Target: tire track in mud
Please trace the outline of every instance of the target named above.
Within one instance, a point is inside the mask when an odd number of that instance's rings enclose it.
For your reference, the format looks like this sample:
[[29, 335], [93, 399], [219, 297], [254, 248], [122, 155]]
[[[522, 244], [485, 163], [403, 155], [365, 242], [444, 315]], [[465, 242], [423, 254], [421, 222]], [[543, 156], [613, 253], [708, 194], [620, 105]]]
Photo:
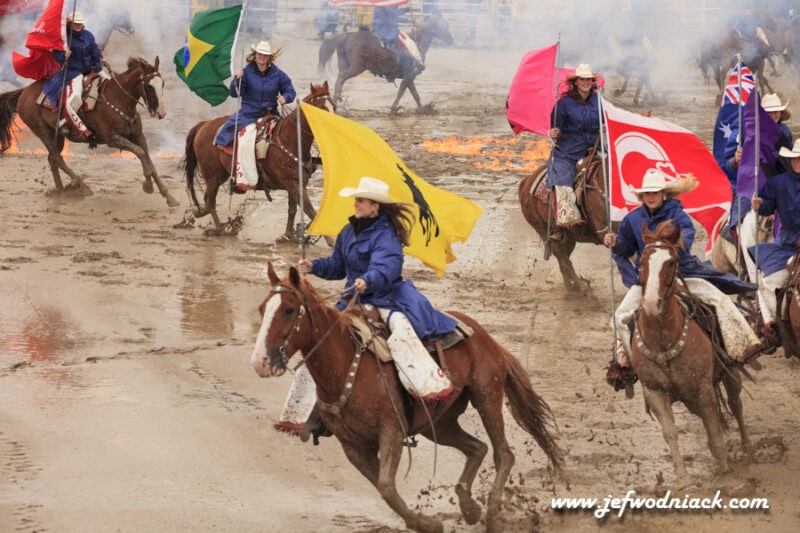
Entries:
[[[12, 499], [20, 502], [30, 499], [24, 496], [26, 490], [25, 482], [35, 480], [40, 469], [34, 465], [28, 454], [24, 445], [8, 437], [0, 431], [0, 447], [3, 457], [1, 483], [6, 483], [11, 486], [8, 492], [13, 494]], [[2, 525], [3, 530], [22, 532], [40, 532], [47, 531], [38, 520], [37, 516], [38, 512], [43, 506], [39, 504], [27, 503], [15, 503], [12, 513], [15, 523]]]

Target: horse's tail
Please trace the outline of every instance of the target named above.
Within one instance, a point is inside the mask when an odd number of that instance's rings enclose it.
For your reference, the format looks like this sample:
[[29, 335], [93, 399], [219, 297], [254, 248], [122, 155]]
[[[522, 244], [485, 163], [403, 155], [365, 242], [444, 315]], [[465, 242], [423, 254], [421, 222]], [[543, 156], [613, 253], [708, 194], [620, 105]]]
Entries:
[[194, 179], [197, 173], [198, 163], [197, 157], [194, 150], [194, 141], [197, 134], [205, 122], [200, 122], [191, 128], [187, 135], [185, 151], [185, 155], [181, 163], [183, 169], [185, 174], [187, 187], [190, 196], [196, 207], [199, 209], [200, 205], [196, 196], [194, 185]]
[[517, 358], [509, 352], [504, 350], [508, 370], [505, 385], [505, 391], [512, 416], [523, 429], [533, 436], [539, 446], [544, 452], [556, 470], [562, 470], [564, 452], [556, 443], [551, 430], [557, 432], [555, 420], [551, 410], [547, 403], [533, 390], [528, 373]]
[[0, 94], [0, 153], [4, 152], [9, 149], [12, 143], [14, 119], [16, 114], [16, 106], [23, 89]]
[[320, 77], [324, 76], [326, 72], [333, 55], [348, 38], [348, 33], [339, 33], [325, 39], [319, 49], [318, 62], [318, 74]]

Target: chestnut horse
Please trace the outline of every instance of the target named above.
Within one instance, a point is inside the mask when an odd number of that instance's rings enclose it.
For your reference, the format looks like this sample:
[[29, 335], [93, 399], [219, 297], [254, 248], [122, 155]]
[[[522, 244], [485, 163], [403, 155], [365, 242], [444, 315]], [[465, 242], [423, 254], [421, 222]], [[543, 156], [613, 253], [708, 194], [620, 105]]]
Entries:
[[800, 358], [800, 256], [795, 255], [788, 263], [787, 267], [790, 273], [790, 278], [786, 286], [782, 291], [782, 298], [779, 298], [775, 323], [778, 328], [785, 357], [795, 357]]
[[474, 330], [474, 334], [446, 351], [445, 365], [455, 390], [449, 398], [429, 407], [433, 428], [419, 399], [413, 399], [413, 414], [410, 421], [402, 414], [403, 392], [394, 363], [383, 363], [358, 347], [348, 333], [340, 312], [332, 307], [293, 266], [287, 279], [279, 280], [270, 262], [268, 272], [272, 287], [261, 306], [262, 322], [251, 360], [256, 371], [262, 378], [284, 374], [288, 358], [298, 350], [317, 386], [318, 407], [325, 425], [339, 440], [348, 459], [377, 489], [388, 505], [403, 518], [407, 527], [419, 531], [442, 531], [441, 520], [411, 511], [397, 491], [395, 477], [402, 453], [404, 440], [408, 435], [420, 434], [442, 445], [455, 447], [467, 456], [464, 469], [455, 488], [464, 520], [469, 524], [477, 523], [482, 510], [471, 494], [472, 484], [489, 446], [463, 430], [458, 421], [470, 402], [478, 412], [493, 446], [496, 477], [488, 498], [487, 525], [489, 531], [501, 531], [500, 513], [503, 490], [515, 459], [506, 439], [502, 409], [505, 396], [512, 415], [519, 425], [534, 438], [556, 470], [560, 470], [563, 454], [549, 430], [556, 424], [547, 403], [533, 391], [527, 371], [517, 359], [499, 344], [473, 319], [460, 313], [452, 313]]
[[[131, 152], [137, 156], [141, 162], [145, 178], [142, 189], [148, 194], [153, 192], [152, 178], [169, 206], [178, 205], [162, 181], [149, 155], [147, 142], [142, 131], [142, 124], [137, 108], [142, 100], [151, 117], [163, 118], [166, 114], [163, 93], [163, 80], [159, 71], [159, 58], [151, 65], [143, 59], [130, 57], [127, 64], [128, 69], [120, 74], [112, 74], [112, 78], [101, 85], [96, 105], [91, 111], [80, 111], [84, 121], [94, 134], [90, 141], [70, 128], [67, 138], [72, 142], [82, 143], [89, 142], [91, 147], [97, 144], [104, 144], [110, 147]], [[59, 170], [63, 170], [73, 180], [71, 185], [83, 195], [92, 195], [91, 190], [80, 177], [67, 166], [61, 154], [66, 140], [61, 130], [56, 134], [55, 128], [58, 121], [57, 112], [39, 105], [36, 101], [42, 92], [43, 81], [39, 80], [22, 89], [0, 95], [0, 152], [5, 152], [11, 145], [15, 114], [19, 114], [20, 118], [41, 141], [48, 150], [48, 161], [57, 192], [64, 191]]]
[[[388, 80], [401, 79], [396, 97], [391, 107], [391, 112], [396, 114], [399, 102], [407, 89], [415, 100], [418, 111], [423, 108], [415, 83], [415, 79], [419, 72], [409, 72], [398, 60], [394, 52], [384, 48], [379, 38], [370, 31], [364, 29], [360, 31], [336, 34], [324, 40], [320, 48], [319, 53], [318, 74], [323, 75], [334, 53], [337, 53], [338, 65], [338, 74], [334, 91], [334, 101], [338, 104], [341, 98], [343, 86], [346, 81], [368, 70], [377, 76], [384, 77]], [[453, 39], [447, 23], [439, 13], [430, 16], [424, 24], [413, 29], [409, 35], [415, 41], [423, 60], [434, 39], [438, 39], [448, 46], [452, 45]]]
[[[570, 258], [577, 242], [601, 244], [604, 234], [608, 232], [606, 200], [601, 158], [597, 155], [587, 155], [578, 165], [575, 181], [576, 194], [580, 211], [585, 222], [568, 229], [563, 228], [563, 239], [559, 241], [548, 240], [548, 209], [553, 209], [555, 202], [555, 192], [546, 189], [547, 165], [542, 166], [521, 180], [518, 190], [520, 205], [525, 219], [536, 231], [545, 246], [545, 260], [549, 258], [551, 253], [556, 257], [567, 291], [571, 292], [588, 293], [591, 289], [577, 276]], [[549, 227], [555, 229], [556, 219], [554, 211], [550, 216]]]
[[670, 449], [679, 484], [689, 483], [689, 477], [678, 447], [678, 433], [673, 419], [672, 403], [681, 401], [690, 412], [702, 418], [707, 434], [709, 447], [719, 464], [719, 474], [730, 471], [727, 448], [723, 435], [720, 381], [727, 391], [727, 403], [738, 424], [743, 447], [751, 454], [751, 447], [743, 419], [743, 409], [740, 397], [741, 385], [740, 374], [737, 367], [725, 365], [716, 355], [711, 341], [698, 323], [696, 315], [678, 294], [688, 292], [678, 279], [678, 251], [683, 244], [680, 238], [680, 228], [667, 221], [660, 224], [654, 233], [643, 227], [643, 239], [646, 244], [641, 259], [640, 281], [642, 288], [642, 300], [632, 344], [632, 366], [642, 384], [646, 405], [655, 415], [662, 427], [663, 435]]
[[[195, 206], [193, 215], [200, 217], [211, 214], [217, 234], [224, 234], [224, 228], [216, 212], [216, 198], [219, 188], [231, 175], [232, 156], [214, 146], [213, 142], [218, 130], [229, 117], [223, 116], [196, 124], [188, 133], [183, 163], [188, 190]], [[284, 238], [294, 240], [294, 221], [300, 199], [298, 172], [297, 108], [278, 121], [272, 132], [265, 158], [258, 160], [259, 174], [257, 189], [265, 191], [268, 199], [272, 190], [286, 190], [289, 194], [287, 223]], [[312, 220], [316, 214], [305, 188], [316, 166], [311, 157], [311, 148], [314, 138], [305, 116], [301, 113], [302, 158], [303, 166], [303, 201], [304, 211]], [[336, 108], [331, 101], [328, 85], [326, 81], [321, 85], [311, 85], [311, 92], [302, 101], [325, 110], [330, 102], [334, 113]], [[194, 188], [194, 180], [198, 172], [205, 182], [204, 207], [200, 206]]]

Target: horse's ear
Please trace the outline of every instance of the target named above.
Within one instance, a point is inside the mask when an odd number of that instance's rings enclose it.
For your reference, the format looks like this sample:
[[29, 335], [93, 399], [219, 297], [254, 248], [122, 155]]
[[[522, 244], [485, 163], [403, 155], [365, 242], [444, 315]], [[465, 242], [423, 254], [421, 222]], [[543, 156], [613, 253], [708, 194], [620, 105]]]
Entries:
[[642, 223], [642, 237], [645, 243], [649, 243], [655, 241], [656, 237], [654, 233], [650, 231], [645, 220]]
[[154, 64], [154, 68], [157, 72], [158, 71], [159, 65], [159, 60], [160, 62], [159, 56], [156, 56], [155, 59]]
[[326, 79], [323, 84], [324, 89], [327, 91], [329, 91], [329, 87], [328, 82]]
[[290, 281], [295, 288], [300, 289], [301, 287], [301, 280], [299, 272], [294, 266], [290, 267], [289, 276]]
[[279, 284], [280, 280], [275, 271], [272, 262], [268, 262], [268, 277], [270, 281], [271, 284], [274, 285]]
[[670, 243], [677, 244], [681, 239], [681, 228], [679, 225], [675, 225], [668, 221], [670, 225], [666, 228], [671, 230], [668, 239]]

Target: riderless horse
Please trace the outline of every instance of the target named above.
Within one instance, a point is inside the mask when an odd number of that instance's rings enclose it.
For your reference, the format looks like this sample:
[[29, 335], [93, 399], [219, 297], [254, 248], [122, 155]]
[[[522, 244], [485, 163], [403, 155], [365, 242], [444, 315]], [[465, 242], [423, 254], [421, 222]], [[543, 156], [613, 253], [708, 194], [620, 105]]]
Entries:
[[[742, 445], [749, 454], [752, 450], [743, 419], [743, 409], [740, 397], [741, 386], [740, 373], [737, 367], [729, 365], [713, 319], [707, 318], [714, 315], [690, 297], [688, 289], [678, 278], [678, 251], [683, 244], [680, 238], [680, 228], [667, 221], [660, 224], [654, 233], [643, 227], [644, 251], [641, 258], [640, 280], [642, 287], [642, 300], [632, 344], [632, 365], [642, 385], [646, 404], [661, 424], [664, 437], [671, 451], [675, 470], [680, 484], [688, 483], [688, 473], [678, 447], [678, 432], [673, 418], [672, 403], [681, 401], [689, 411], [702, 419], [708, 438], [708, 445], [719, 464], [719, 474], [730, 471], [727, 446], [723, 437], [720, 383], [726, 388], [727, 403], [738, 424]], [[710, 323], [708, 335], [701, 322]]]
[[[415, 100], [418, 111], [423, 108], [415, 83], [415, 78], [419, 74], [418, 70], [405, 68], [394, 52], [383, 47], [379, 38], [371, 32], [365, 29], [360, 31], [337, 34], [327, 38], [320, 47], [318, 71], [322, 76], [334, 53], [337, 53], [338, 65], [338, 73], [335, 85], [333, 99], [338, 104], [341, 98], [343, 86], [346, 81], [368, 70], [377, 76], [384, 77], [389, 81], [401, 79], [397, 94], [391, 108], [393, 114], [397, 112], [400, 100], [407, 89]], [[430, 16], [424, 24], [413, 29], [409, 36], [415, 41], [423, 60], [434, 39], [438, 39], [448, 46], [454, 43], [447, 23], [439, 13]]]
[[170, 207], [178, 205], [162, 181], [149, 155], [147, 142], [143, 133], [141, 119], [136, 109], [144, 102], [143, 106], [152, 117], [163, 118], [166, 114], [163, 93], [163, 79], [159, 71], [159, 57], [152, 66], [144, 59], [130, 57], [127, 63], [127, 70], [120, 74], [112, 74], [111, 80], [101, 82], [94, 108], [80, 112], [84, 121], [93, 134], [88, 140], [70, 127], [67, 133], [63, 128], [56, 132], [58, 118], [56, 111], [38, 103], [42, 90], [43, 80], [36, 81], [24, 88], [0, 95], [0, 153], [11, 147], [15, 114], [19, 115], [22, 120], [47, 148], [49, 166], [58, 192], [64, 191], [59, 170], [65, 171], [72, 181], [71, 186], [84, 195], [92, 194], [91, 189], [84, 183], [83, 179], [68, 167], [61, 154], [66, 138], [75, 143], [89, 143], [91, 147], [101, 144], [131, 152], [140, 159], [144, 175], [143, 190], [148, 194], [153, 192], [153, 179]]
[[[263, 190], [271, 202], [270, 190], [286, 190], [289, 196], [287, 224], [283, 238], [295, 241], [294, 222], [300, 198], [298, 171], [298, 157], [303, 163], [303, 210], [312, 220], [316, 214], [305, 188], [316, 167], [310, 152], [314, 138], [304, 114], [300, 115], [301, 124], [302, 150], [298, 156], [297, 119], [298, 107], [270, 127], [269, 121], [277, 117], [266, 117], [257, 124], [258, 131], [273, 129], [266, 139], [268, 147], [264, 156], [258, 159], [259, 178], [256, 189]], [[188, 190], [195, 207], [194, 216], [201, 217], [211, 213], [217, 235], [226, 233], [216, 211], [216, 199], [219, 188], [231, 175], [232, 156], [212, 145], [218, 130], [229, 117], [223, 116], [196, 124], [187, 135], [185, 153], [183, 163]], [[302, 101], [326, 110], [327, 104], [331, 104], [332, 112], [336, 109], [331, 100], [327, 81], [320, 85], [311, 84], [311, 91]], [[205, 183], [204, 206], [200, 205], [195, 192], [194, 181], [198, 173]], [[261, 138], [266, 134], [258, 133]]]
[[530, 175], [522, 179], [518, 188], [519, 199], [523, 215], [528, 222], [536, 231], [545, 246], [544, 258], [548, 259], [552, 253], [556, 257], [567, 291], [585, 293], [589, 292], [589, 286], [578, 277], [570, 258], [577, 242], [601, 244], [603, 235], [608, 231], [607, 202], [603, 177], [601, 158], [592, 151], [578, 163], [575, 181], [577, 204], [584, 222], [569, 228], [563, 228], [563, 238], [558, 241], [551, 240], [547, 231], [555, 227], [556, 220], [555, 207], [555, 192], [547, 189], [547, 165], [541, 166]]
[[[474, 524], [480, 519], [481, 509], [471, 494], [473, 482], [489, 446], [463, 430], [458, 420], [470, 403], [476, 409], [492, 443], [496, 476], [488, 497], [487, 526], [489, 531], [502, 531], [500, 515], [503, 492], [514, 458], [505, 435], [503, 416], [504, 395], [513, 418], [531, 435], [556, 469], [560, 469], [562, 454], [549, 430], [554, 421], [548, 405], [532, 388], [528, 374], [520, 361], [498, 343], [475, 321], [462, 313], [450, 313], [475, 331], [472, 335], [438, 354], [438, 361], [451, 380], [455, 391], [449, 398], [428, 406], [404, 393], [394, 364], [375, 357], [347, 328], [346, 316], [331, 306], [293, 266], [286, 279], [279, 279], [270, 262], [268, 271], [271, 289], [260, 307], [262, 323], [250, 361], [261, 377], [280, 376], [286, 371], [289, 357], [298, 352], [317, 386], [318, 407], [325, 426], [338, 438], [348, 459], [377, 489], [388, 505], [404, 519], [407, 528], [419, 531], [442, 531], [442, 523], [438, 519], [412, 511], [398, 493], [395, 482], [404, 442], [408, 436], [420, 434], [442, 445], [455, 447], [466, 456], [466, 463], [455, 489], [465, 523]], [[410, 414], [404, 410], [407, 399]]]

